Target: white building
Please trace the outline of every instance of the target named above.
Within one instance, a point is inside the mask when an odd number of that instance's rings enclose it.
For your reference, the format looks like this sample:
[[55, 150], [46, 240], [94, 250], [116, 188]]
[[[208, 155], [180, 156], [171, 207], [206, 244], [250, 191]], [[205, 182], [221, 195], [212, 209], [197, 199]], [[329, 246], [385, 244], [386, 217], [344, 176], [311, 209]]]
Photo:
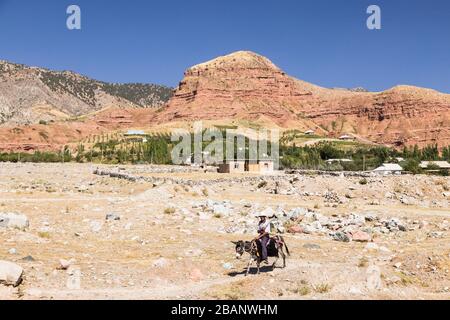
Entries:
[[420, 163], [420, 167], [423, 169], [427, 169], [431, 167], [434, 167], [438, 169], [439, 170], [450, 170], [450, 163], [449, 163], [446, 161], [423, 161]]
[[146, 133], [142, 130], [128, 130], [126, 134], [125, 132], [125, 136], [144, 136], [145, 134]]
[[326, 160], [326, 163], [330, 164], [335, 163], [346, 163], [353, 162], [353, 160], [349, 159], [328, 159], [330, 160]]
[[351, 141], [354, 140], [354, 137], [346, 134], [341, 136], [340, 135], [339, 140], [347, 141]]
[[398, 164], [390, 163], [386, 163], [372, 171], [374, 172], [374, 173], [386, 175], [391, 174], [400, 174], [404, 171], [402, 167]]

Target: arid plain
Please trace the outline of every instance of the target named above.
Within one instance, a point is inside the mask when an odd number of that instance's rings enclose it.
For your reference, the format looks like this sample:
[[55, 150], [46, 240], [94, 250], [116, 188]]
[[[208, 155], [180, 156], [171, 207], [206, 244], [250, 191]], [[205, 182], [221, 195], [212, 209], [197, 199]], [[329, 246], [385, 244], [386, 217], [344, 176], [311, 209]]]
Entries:
[[[22, 284], [17, 287], [0, 286], [0, 299], [217, 299], [448, 299], [450, 283], [450, 179], [445, 177], [413, 176], [408, 175], [387, 177], [350, 175], [294, 174], [279, 173], [269, 176], [249, 175], [219, 175], [185, 167], [147, 166], [99, 166], [88, 164], [5, 164], [0, 165], [0, 214], [25, 215], [29, 226], [24, 228], [0, 227], [0, 260], [8, 260], [22, 267], [24, 271]], [[284, 236], [291, 253], [286, 269], [264, 267], [260, 275], [243, 276], [248, 259], [236, 260], [232, 241], [253, 239], [257, 222], [254, 214], [263, 210], [274, 213], [273, 224]], [[122, 179], [106, 175], [120, 171]]]

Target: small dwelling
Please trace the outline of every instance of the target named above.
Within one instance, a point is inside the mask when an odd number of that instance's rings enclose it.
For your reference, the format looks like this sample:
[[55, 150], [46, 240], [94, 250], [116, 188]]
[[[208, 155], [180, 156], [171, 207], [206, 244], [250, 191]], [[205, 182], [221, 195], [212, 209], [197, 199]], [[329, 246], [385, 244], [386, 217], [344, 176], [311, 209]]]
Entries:
[[450, 170], [450, 163], [449, 163], [446, 161], [423, 161], [420, 163], [420, 167], [425, 170]]
[[339, 140], [346, 141], [352, 141], [356, 139], [352, 136], [346, 134], [341, 136], [340, 135]]
[[303, 134], [308, 135], [310, 136], [315, 134], [315, 131], [311, 130], [309, 130], [307, 131]]
[[242, 173], [246, 171], [246, 162], [242, 160], [237, 160], [235, 161], [228, 161], [223, 163], [219, 165], [219, 169], [218, 172], [221, 173]]
[[236, 160], [232, 161], [228, 161], [219, 165], [218, 173], [242, 173], [246, 172], [255, 173], [265, 174], [274, 172], [274, 160]]
[[354, 161], [350, 159], [328, 159], [330, 160], [326, 160], [327, 165], [328, 164], [339, 163], [349, 163]]
[[129, 130], [123, 135], [128, 136], [145, 136], [145, 132], [141, 130]]
[[386, 163], [388, 164], [384, 164], [378, 168], [377, 168], [372, 172], [379, 174], [387, 175], [392, 174], [400, 174], [403, 172], [403, 168], [400, 165], [392, 163]]
[[127, 140], [132, 141], [147, 143], [148, 141], [145, 132], [142, 130], [128, 130], [124, 135]]
[[250, 161], [246, 161], [246, 171], [256, 173], [266, 174], [267, 173], [273, 173], [274, 171], [274, 162], [271, 160], [259, 160], [255, 161], [249, 160]]

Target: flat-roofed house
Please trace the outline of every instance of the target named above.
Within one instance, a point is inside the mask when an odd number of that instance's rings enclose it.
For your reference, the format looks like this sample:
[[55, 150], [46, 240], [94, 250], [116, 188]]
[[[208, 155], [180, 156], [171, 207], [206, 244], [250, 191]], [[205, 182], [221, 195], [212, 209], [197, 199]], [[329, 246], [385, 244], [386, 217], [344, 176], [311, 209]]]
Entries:
[[425, 170], [450, 170], [450, 163], [446, 161], [423, 161], [420, 163], [420, 167]]
[[352, 141], [356, 139], [354, 137], [347, 134], [345, 134], [341, 136], [340, 135], [339, 140], [346, 141]]
[[345, 158], [343, 159], [332, 159], [326, 160], [326, 163], [330, 164], [335, 163], [346, 163], [353, 162], [353, 160], [349, 159], [345, 159]]
[[247, 160], [246, 163], [246, 171], [255, 173], [259, 173], [263, 174], [272, 173], [274, 172], [274, 161], [269, 159], [265, 159], [263, 160]]
[[145, 136], [145, 132], [142, 130], [129, 130], [123, 135], [128, 136]]
[[246, 170], [246, 162], [243, 160], [236, 160], [232, 161], [227, 161], [219, 165], [219, 173], [244, 173]]
[[374, 172], [374, 173], [386, 175], [393, 174], [400, 174], [404, 171], [402, 167], [398, 164], [392, 163], [386, 163], [372, 171]]

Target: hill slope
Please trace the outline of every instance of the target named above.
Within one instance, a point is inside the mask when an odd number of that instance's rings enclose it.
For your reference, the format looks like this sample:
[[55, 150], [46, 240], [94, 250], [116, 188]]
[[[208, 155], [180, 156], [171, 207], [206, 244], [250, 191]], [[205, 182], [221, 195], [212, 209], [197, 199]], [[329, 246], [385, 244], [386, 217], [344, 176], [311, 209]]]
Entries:
[[433, 90], [407, 86], [401, 86], [382, 92], [375, 93], [362, 90], [348, 90], [324, 88], [290, 77], [266, 58], [252, 52], [241, 51], [194, 66], [187, 70], [184, 77], [165, 110], [156, 116], [159, 123], [204, 120], [220, 120], [227, 119], [234, 121], [241, 119], [257, 122], [261, 121], [267, 123], [268, 119], [281, 128], [296, 128], [301, 130], [311, 128], [330, 136], [335, 136], [345, 133], [350, 134], [379, 143], [402, 145], [438, 143], [442, 145], [450, 145], [450, 96]]
[[0, 125], [16, 125], [37, 123], [41, 121], [55, 121], [80, 116], [111, 107], [126, 108], [146, 108], [159, 107], [168, 101], [172, 93], [172, 88], [150, 84], [111, 84], [95, 80], [69, 71], [59, 72], [45, 69], [10, 63], [5, 61], [0, 61]]

